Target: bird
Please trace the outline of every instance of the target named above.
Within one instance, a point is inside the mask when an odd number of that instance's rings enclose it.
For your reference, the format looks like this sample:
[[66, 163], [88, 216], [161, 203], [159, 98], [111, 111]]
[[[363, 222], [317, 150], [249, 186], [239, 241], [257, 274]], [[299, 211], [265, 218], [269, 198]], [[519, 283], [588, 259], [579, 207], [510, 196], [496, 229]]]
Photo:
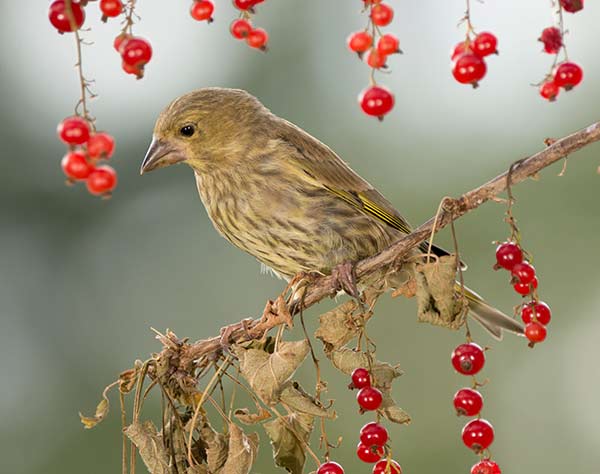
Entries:
[[[410, 232], [412, 228], [408, 222], [379, 191], [356, 173], [329, 147], [296, 125], [274, 114], [250, 93], [240, 89], [209, 87], [192, 91], [173, 100], [160, 114], [156, 121], [151, 143], [141, 165], [140, 174], [183, 162], [193, 169], [199, 196], [216, 230], [233, 245], [253, 256], [263, 265], [288, 281], [300, 273], [336, 274], [350, 293], [356, 292], [351, 280], [352, 265], [360, 260], [378, 253]], [[502, 338], [502, 330], [523, 334], [522, 324], [485, 302], [476, 292], [465, 288], [470, 314], [496, 338]], [[432, 245], [432, 252], [438, 255], [448, 255], [447, 251]], [[429, 244], [424, 241], [420, 250], [426, 252]]]

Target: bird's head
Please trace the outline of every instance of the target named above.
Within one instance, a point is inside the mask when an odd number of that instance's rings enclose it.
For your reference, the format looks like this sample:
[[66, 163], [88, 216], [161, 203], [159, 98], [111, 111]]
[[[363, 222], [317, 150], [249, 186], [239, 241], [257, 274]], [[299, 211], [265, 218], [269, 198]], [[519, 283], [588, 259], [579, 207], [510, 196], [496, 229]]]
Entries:
[[254, 97], [243, 90], [220, 88], [204, 88], [186, 94], [176, 99], [162, 111], [155, 125], [152, 142], [141, 165], [141, 174], [147, 172], [181, 162], [185, 162], [198, 172], [206, 171], [212, 168], [226, 165], [230, 161], [243, 154], [245, 148], [249, 146], [267, 129], [270, 112]]

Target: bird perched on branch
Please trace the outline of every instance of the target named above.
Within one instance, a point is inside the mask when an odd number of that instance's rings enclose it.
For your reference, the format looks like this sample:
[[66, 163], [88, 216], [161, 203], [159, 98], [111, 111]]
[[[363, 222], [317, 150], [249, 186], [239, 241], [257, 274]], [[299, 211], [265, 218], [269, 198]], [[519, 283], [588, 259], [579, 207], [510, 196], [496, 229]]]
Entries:
[[[351, 264], [381, 251], [411, 231], [410, 225], [382, 194], [357, 174], [328, 147], [297, 126], [273, 114], [254, 97], [241, 89], [205, 88], [183, 95], [175, 100], [162, 111], [155, 125], [152, 142], [141, 166], [141, 173], [183, 162], [193, 168], [200, 197], [216, 229], [234, 245], [252, 255], [279, 275], [289, 280], [299, 272], [335, 273], [348, 293], [356, 292], [351, 280]], [[466, 293], [472, 315], [496, 337], [500, 337], [503, 329], [518, 333], [523, 332], [520, 324], [486, 303], [476, 294], [467, 289]], [[448, 253], [434, 245], [433, 251], [441, 256]], [[427, 243], [423, 243], [422, 250], [427, 250]]]

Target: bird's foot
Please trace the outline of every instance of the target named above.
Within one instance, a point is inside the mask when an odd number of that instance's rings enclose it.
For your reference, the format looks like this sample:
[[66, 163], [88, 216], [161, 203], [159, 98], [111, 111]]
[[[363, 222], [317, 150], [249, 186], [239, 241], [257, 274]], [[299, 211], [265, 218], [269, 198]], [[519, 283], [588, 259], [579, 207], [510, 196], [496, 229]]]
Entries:
[[235, 332], [239, 330], [243, 330], [245, 332], [247, 340], [251, 339], [250, 330], [250, 323], [254, 320], [251, 318], [247, 318], [237, 323], [221, 328], [220, 335], [220, 343], [221, 347], [224, 352], [230, 353], [231, 345], [232, 341], [232, 337]]
[[332, 269], [331, 275], [335, 279], [336, 287], [335, 286], [336, 291], [343, 291], [350, 296], [360, 301], [360, 293], [357, 287], [354, 266], [351, 262], [344, 262], [346, 263], [339, 264]]

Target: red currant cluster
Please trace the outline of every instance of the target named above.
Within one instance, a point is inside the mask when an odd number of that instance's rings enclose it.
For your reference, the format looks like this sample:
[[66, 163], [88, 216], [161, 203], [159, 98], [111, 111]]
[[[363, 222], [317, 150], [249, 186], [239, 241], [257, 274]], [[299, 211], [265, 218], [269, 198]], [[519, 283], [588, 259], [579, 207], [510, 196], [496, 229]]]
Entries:
[[482, 459], [472, 467], [471, 474], [502, 474], [499, 466], [484, 454], [494, 440], [494, 428], [487, 420], [481, 418], [480, 413], [483, 407], [483, 396], [475, 389], [480, 385], [474, 377], [485, 365], [485, 357], [484, 350], [474, 342], [467, 342], [456, 347], [451, 355], [451, 361], [455, 370], [463, 375], [472, 376], [472, 388], [462, 388], [455, 393], [453, 403], [458, 416], [478, 417], [466, 423], [462, 430], [462, 437], [463, 443], [477, 454], [481, 455]]
[[364, 30], [352, 33], [347, 40], [347, 45], [351, 51], [357, 53], [359, 59], [364, 60], [371, 69], [370, 86], [360, 93], [358, 100], [363, 112], [368, 115], [377, 117], [381, 120], [394, 106], [394, 96], [387, 88], [376, 85], [374, 78], [374, 71], [387, 68], [387, 61], [389, 56], [401, 52], [398, 38], [390, 33], [382, 34], [380, 28], [390, 24], [394, 15], [392, 7], [379, 0], [363, 0], [365, 10], [369, 12], [368, 22]]
[[465, 41], [458, 43], [453, 50], [451, 57], [453, 64], [452, 73], [457, 82], [464, 84], [471, 84], [474, 88], [478, 87], [478, 83], [485, 75], [487, 71], [487, 66], [484, 58], [492, 54], [497, 54], [497, 39], [495, 35], [489, 32], [483, 32], [475, 35], [471, 38], [472, 31], [469, 28]]
[[[549, 72], [539, 85], [539, 93], [541, 97], [549, 101], [554, 101], [562, 88], [566, 91], [570, 90], [581, 82], [583, 78], [583, 69], [577, 64], [568, 60], [566, 48], [564, 41], [563, 10], [571, 13], [575, 13], [583, 8], [583, 0], [560, 0], [557, 11], [558, 21], [558, 26], [554, 26], [548, 27], [543, 30], [539, 39], [543, 44], [543, 52], [556, 56]], [[560, 63], [559, 56], [562, 50], [564, 58]]]
[[[383, 459], [386, 454], [386, 447], [389, 437], [387, 430], [378, 422], [369, 422], [362, 427], [359, 434], [359, 443], [357, 446], [357, 455], [360, 460], [366, 463], [375, 463], [373, 470], [373, 474], [401, 474], [402, 472], [400, 465], [390, 457], [389, 452], [387, 457]], [[381, 391], [371, 385], [371, 379], [369, 371], [364, 368], [356, 368], [351, 375], [352, 382], [349, 388], [355, 388], [359, 390], [356, 397], [361, 413], [378, 410], [381, 406], [383, 398]]]
[[504, 242], [497, 247], [496, 252], [496, 260], [495, 269], [503, 268], [511, 272], [512, 277], [511, 282], [516, 292], [525, 297], [531, 294], [531, 301], [527, 303], [520, 305], [522, 319], [525, 324], [525, 335], [530, 342], [530, 347], [545, 340], [547, 333], [546, 325], [550, 322], [551, 316], [551, 312], [549, 306], [545, 303], [539, 301], [537, 294], [538, 281], [534, 267], [528, 261], [524, 260], [524, 252], [518, 244], [513, 242]]
[[115, 50], [121, 55], [122, 61], [122, 69], [128, 74], [134, 75], [139, 79], [143, 78], [145, 65], [149, 62], [152, 57], [152, 49], [150, 44], [145, 38], [133, 36], [129, 33], [123, 32], [115, 38], [113, 45]]
[[[233, 4], [240, 12], [239, 18], [233, 21], [230, 26], [230, 31], [233, 37], [240, 40], [245, 39], [247, 45], [253, 48], [266, 51], [269, 37], [267, 31], [261, 28], [254, 28], [251, 21], [251, 17], [255, 12], [254, 7], [265, 0], [234, 0]], [[195, 0], [190, 11], [191, 15], [195, 20], [213, 22], [212, 15], [214, 11], [214, 3], [210, 0]]]
[[117, 175], [114, 169], [107, 165], [98, 165], [99, 161], [108, 159], [112, 156], [115, 146], [113, 136], [103, 132], [94, 132], [87, 120], [79, 116], [73, 116], [64, 119], [58, 126], [57, 131], [59, 138], [70, 148], [62, 160], [61, 165], [63, 171], [67, 177], [67, 183], [72, 184], [76, 181], [85, 181], [88, 190], [91, 194], [109, 198], [117, 183]]

